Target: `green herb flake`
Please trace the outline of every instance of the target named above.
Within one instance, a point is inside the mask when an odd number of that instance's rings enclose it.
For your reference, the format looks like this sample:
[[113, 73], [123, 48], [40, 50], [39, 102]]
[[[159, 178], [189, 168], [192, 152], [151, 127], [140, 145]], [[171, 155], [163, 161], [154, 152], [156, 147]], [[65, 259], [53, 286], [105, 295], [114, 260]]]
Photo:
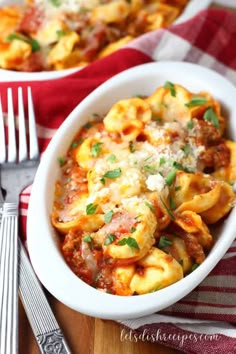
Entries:
[[59, 29], [59, 30], [56, 31], [56, 33], [58, 37], [59, 38], [60, 38], [66, 35], [68, 33], [64, 30]]
[[93, 157], [97, 157], [102, 150], [102, 144], [104, 143], [100, 142], [97, 142], [93, 144], [91, 148], [91, 153]]
[[169, 90], [171, 94], [171, 96], [176, 97], [176, 91], [173, 83], [172, 83], [168, 81], [166, 81], [165, 85], [164, 83], [164, 88]]
[[83, 128], [88, 129], [89, 129], [94, 126], [93, 125], [91, 122], [89, 122], [87, 123], [84, 125], [83, 124]]
[[161, 157], [159, 161], [159, 164], [160, 166], [166, 163], [166, 161], [165, 157]]
[[66, 160], [65, 159], [64, 157], [58, 157], [58, 161], [60, 165], [61, 166], [65, 165]]
[[169, 203], [170, 201], [170, 209], [172, 210], [176, 209], [176, 205], [174, 200], [170, 195]]
[[134, 228], [133, 226], [130, 231], [132, 233], [134, 233], [136, 230], [135, 226]]
[[114, 154], [110, 154], [107, 159], [108, 162], [113, 163], [116, 161], [116, 156]]
[[145, 204], [151, 211], [155, 211], [155, 209], [153, 205], [153, 204], [150, 203], [146, 201]]
[[166, 210], [172, 220], [175, 220], [175, 216], [174, 215], [170, 209], [165, 203], [161, 197], [160, 196], [160, 201], [161, 199], [162, 203]]
[[61, 0], [49, 0], [50, 3], [55, 7], [60, 7], [62, 2]]
[[194, 123], [193, 120], [189, 120], [191, 121], [188, 121], [187, 125], [187, 129], [190, 130], [194, 127]]
[[108, 171], [104, 174], [102, 178], [114, 179], [121, 176], [122, 172], [120, 168], [119, 168], [112, 170]]
[[192, 107], [205, 104], [207, 101], [208, 100], [204, 97], [196, 96], [197, 97], [192, 97], [190, 101], [184, 105], [187, 106], [188, 108]]
[[9, 42], [11, 42], [16, 39], [16, 40], [20, 40], [27, 43], [31, 46], [32, 50], [32, 52], [35, 52], [40, 50], [40, 46], [38, 42], [34, 39], [32, 39], [19, 35], [15, 33], [12, 33], [5, 39]]
[[111, 220], [114, 212], [112, 211], [114, 210], [111, 210], [104, 215], [104, 219], [105, 223], [109, 223]]
[[152, 119], [155, 121], [160, 122], [162, 122], [163, 119], [162, 118], [158, 116], [154, 116]]
[[212, 108], [211, 107], [207, 109], [204, 114], [203, 117], [204, 120], [210, 122], [214, 127], [219, 128], [219, 123], [218, 118], [216, 114]]
[[105, 242], [104, 240], [104, 245], [108, 245], [112, 243], [112, 241], [113, 243], [116, 237], [114, 234], [108, 234], [106, 237]]
[[87, 236], [84, 236], [82, 240], [85, 242], [89, 243], [93, 241], [92, 237], [89, 235], [85, 235]]
[[180, 258], [179, 263], [182, 267], [184, 265], [184, 261], [185, 260], [181, 259]]
[[155, 173], [157, 171], [157, 167], [156, 166], [146, 165], [144, 167], [143, 165], [143, 170], [151, 173]]
[[166, 236], [161, 236], [159, 240], [158, 247], [161, 248], [161, 249], [172, 245], [172, 243], [173, 243], [171, 239], [170, 239]]
[[86, 213], [87, 215], [91, 215], [95, 214], [96, 210], [98, 206], [99, 205], [91, 203], [87, 205], [86, 208]]
[[80, 145], [82, 144], [83, 140], [82, 138], [77, 139], [79, 140], [74, 140], [71, 144], [71, 149], [75, 149]]
[[131, 140], [129, 143], [129, 148], [131, 153], [133, 153], [137, 150], [134, 148], [134, 144]]
[[136, 240], [132, 237], [127, 237], [129, 238], [124, 238], [119, 241], [118, 242], [119, 245], [126, 245], [133, 249], [133, 248], [138, 249], [140, 249], [138, 244]]
[[161, 289], [162, 288], [162, 284], [160, 284], [156, 286], [148, 293], [152, 293], [157, 291]]
[[176, 161], [175, 162], [174, 160], [173, 165], [176, 169], [181, 170], [188, 173], [191, 173], [191, 171], [189, 170], [181, 164]]
[[100, 181], [104, 186], [105, 184], [105, 178], [103, 176], [100, 180]]
[[173, 183], [175, 179], [177, 171], [175, 170], [177, 169], [174, 169], [172, 170], [166, 175], [165, 180], [168, 186], [171, 186]]
[[181, 190], [181, 186], [175, 186], [175, 191], [177, 191]]
[[191, 149], [189, 144], [185, 144], [182, 149], [185, 153], [187, 157], [190, 153]]
[[193, 267], [192, 265], [191, 271], [193, 271], [200, 265], [196, 263], [194, 265], [193, 263]]

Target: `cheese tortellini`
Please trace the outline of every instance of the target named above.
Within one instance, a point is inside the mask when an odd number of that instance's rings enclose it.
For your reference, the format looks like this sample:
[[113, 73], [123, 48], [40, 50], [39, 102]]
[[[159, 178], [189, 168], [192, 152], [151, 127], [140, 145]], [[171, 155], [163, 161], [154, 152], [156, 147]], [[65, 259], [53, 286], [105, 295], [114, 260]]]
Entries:
[[155, 0], [108, 0], [104, 1], [98, 0], [72, 0], [68, 1], [62, 0], [58, 1], [38, 0], [25, 0], [23, 4], [16, 6], [6, 6], [0, 9], [0, 68], [21, 71], [34, 71], [61, 70], [69, 68], [85, 66], [97, 59], [106, 56], [119, 49], [135, 38], [143, 34], [166, 26], [173, 22], [182, 12], [189, 0], [178, 2], [174, 0], [159, 1]]
[[101, 291], [123, 296], [140, 295], [160, 290], [182, 279], [203, 263], [214, 243], [214, 235], [211, 229], [211, 225], [221, 221], [233, 208], [235, 201], [233, 186], [235, 180], [236, 158], [236, 143], [223, 137], [227, 120], [222, 116], [220, 105], [209, 92], [192, 93], [185, 87], [168, 81], [148, 97], [136, 97], [126, 98], [114, 104], [103, 118], [91, 119], [79, 130], [65, 156], [61, 157], [61, 178], [56, 182], [54, 206], [51, 217], [52, 223], [62, 237], [62, 252], [66, 261], [74, 273], [84, 281]]

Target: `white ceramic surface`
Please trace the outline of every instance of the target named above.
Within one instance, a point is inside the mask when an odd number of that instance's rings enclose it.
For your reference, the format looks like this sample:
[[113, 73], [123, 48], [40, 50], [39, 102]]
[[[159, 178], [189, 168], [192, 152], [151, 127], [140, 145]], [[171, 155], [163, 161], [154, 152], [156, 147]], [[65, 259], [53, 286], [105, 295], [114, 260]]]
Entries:
[[224, 111], [229, 119], [229, 129], [233, 139], [236, 139], [236, 88], [224, 78], [215, 72], [194, 64], [178, 62], [160, 62], [146, 64], [127, 70], [107, 81], [90, 94], [87, 98], [76, 107], [57, 131], [42, 159], [34, 183], [28, 211], [28, 244], [31, 261], [40, 280], [43, 284], [55, 297], [68, 306], [80, 312], [96, 317], [110, 319], [123, 319], [134, 318], [152, 313], [167, 307], [182, 298], [198, 285], [207, 275], [223, 256], [231, 244], [235, 236], [235, 228], [236, 208], [234, 208], [227, 219], [220, 228], [215, 228], [214, 233], [217, 240], [212, 250], [202, 265], [184, 279], [168, 287], [153, 293], [143, 295], [126, 297], [117, 296], [101, 292], [84, 283], [72, 272], [65, 262], [59, 250], [58, 236], [50, 224], [50, 216], [54, 194], [54, 184], [59, 172], [58, 157], [64, 155], [76, 132], [95, 112], [102, 115], [108, 111], [112, 104], [121, 99], [131, 97], [138, 94], [149, 95], [159, 86], [168, 80], [182, 85], [194, 92], [202, 90], [208, 91], [221, 102]]

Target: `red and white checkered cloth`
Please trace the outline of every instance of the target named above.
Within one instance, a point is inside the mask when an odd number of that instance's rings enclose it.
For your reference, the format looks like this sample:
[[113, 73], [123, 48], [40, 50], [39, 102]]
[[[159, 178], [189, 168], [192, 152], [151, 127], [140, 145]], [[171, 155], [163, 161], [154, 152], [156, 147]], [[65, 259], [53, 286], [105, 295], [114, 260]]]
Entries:
[[[209, 9], [203, 11], [185, 23], [174, 25], [166, 29], [158, 30], [144, 35], [110, 56], [97, 61], [83, 69], [63, 78], [42, 81], [22, 82], [23, 89], [30, 84], [33, 91], [37, 121], [37, 125], [41, 151], [43, 152], [55, 132], [73, 108], [85, 97], [99, 85], [116, 74], [131, 67], [148, 62], [172, 60], [193, 62], [214, 69], [236, 85], [236, 13], [224, 10]], [[160, 313], [129, 321], [120, 321], [124, 327], [121, 340], [148, 340], [166, 345], [180, 350], [187, 353], [206, 354], [236, 353], [236, 240], [223, 258], [203, 282], [185, 298]], [[30, 194], [30, 187], [21, 195], [21, 230], [24, 237], [28, 202]], [[0, 91], [4, 92], [9, 83], [1, 82]], [[10, 84], [15, 89], [19, 84], [19, 82], [14, 82]], [[3, 94], [3, 104], [6, 108], [6, 98]]]

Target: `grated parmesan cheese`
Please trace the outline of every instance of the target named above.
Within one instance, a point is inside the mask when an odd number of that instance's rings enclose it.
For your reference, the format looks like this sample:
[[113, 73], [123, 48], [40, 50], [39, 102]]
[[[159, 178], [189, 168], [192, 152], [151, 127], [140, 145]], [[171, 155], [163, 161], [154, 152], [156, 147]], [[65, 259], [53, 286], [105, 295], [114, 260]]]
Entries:
[[56, 11], [61, 10], [59, 11], [73, 12], [77, 12], [81, 10], [82, 8], [91, 9], [97, 6], [102, 2], [98, 0], [60, 0], [56, 1], [40, 0], [35, 0], [35, 3], [43, 8], [46, 12], [51, 11]]

